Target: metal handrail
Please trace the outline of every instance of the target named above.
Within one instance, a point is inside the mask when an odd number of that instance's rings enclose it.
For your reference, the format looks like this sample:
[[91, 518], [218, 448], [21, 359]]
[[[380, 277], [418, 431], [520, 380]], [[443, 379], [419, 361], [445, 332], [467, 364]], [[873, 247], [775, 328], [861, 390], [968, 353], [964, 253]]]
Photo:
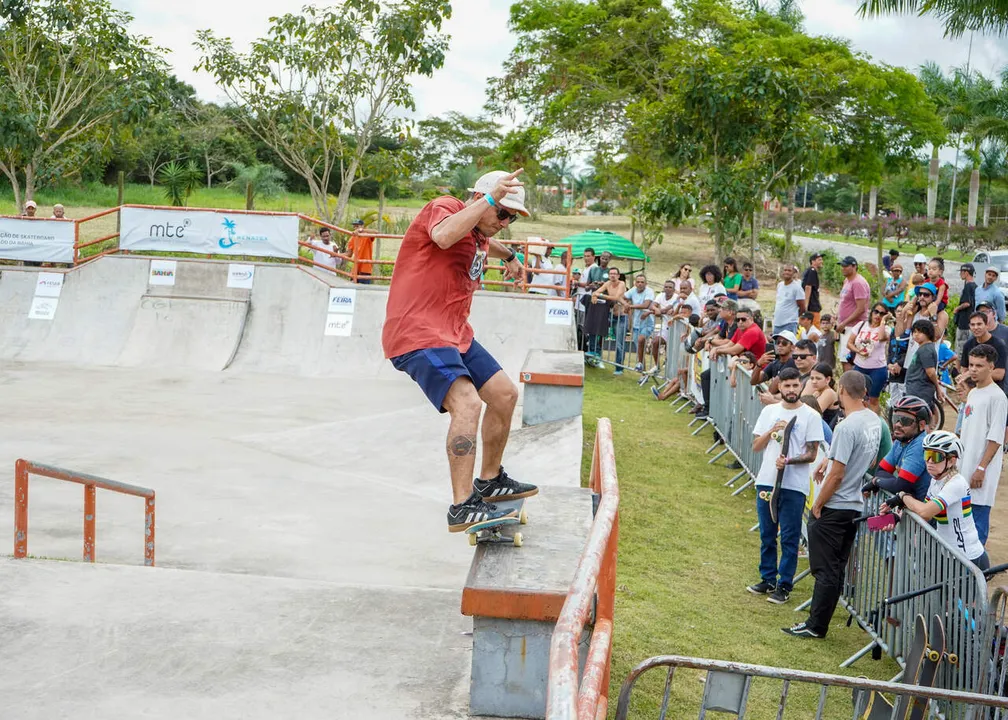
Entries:
[[[601, 497], [586, 545], [552, 635], [550, 653], [546, 714], [547, 720], [592, 720], [605, 717], [607, 711], [618, 542], [618, 519], [619, 497], [611, 424], [608, 418], [599, 418], [597, 426], [591, 473], [591, 488]], [[583, 677], [579, 678], [579, 641], [590, 616], [596, 593], [595, 625]]]

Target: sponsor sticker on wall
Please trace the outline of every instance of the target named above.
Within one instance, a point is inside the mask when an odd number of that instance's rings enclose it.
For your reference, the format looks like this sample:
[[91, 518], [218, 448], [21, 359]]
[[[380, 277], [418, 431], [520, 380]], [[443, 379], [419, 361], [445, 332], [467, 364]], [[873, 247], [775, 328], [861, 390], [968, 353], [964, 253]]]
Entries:
[[568, 326], [572, 323], [573, 317], [573, 305], [571, 301], [567, 300], [545, 300], [545, 324], [550, 325], [557, 325]]
[[35, 293], [35, 297], [49, 297], [56, 298], [60, 297], [64, 276], [62, 273], [39, 272]]
[[177, 262], [173, 260], [160, 260], [151, 260], [150, 267], [149, 285], [174, 286], [177, 270]]
[[337, 336], [348, 337], [351, 335], [353, 316], [346, 314], [338, 314], [334, 313], [327, 315], [325, 331], [325, 336]]
[[255, 266], [248, 264], [230, 264], [229, 269], [227, 287], [231, 288], [246, 289], [252, 289], [253, 285]]
[[355, 311], [356, 289], [345, 289], [331, 288], [329, 294], [328, 314], [336, 313], [352, 315]]
[[55, 316], [58, 305], [58, 298], [52, 297], [43, 297], [35, 296], [28, 315], [30, 319], [45, 320], [53, 320]]

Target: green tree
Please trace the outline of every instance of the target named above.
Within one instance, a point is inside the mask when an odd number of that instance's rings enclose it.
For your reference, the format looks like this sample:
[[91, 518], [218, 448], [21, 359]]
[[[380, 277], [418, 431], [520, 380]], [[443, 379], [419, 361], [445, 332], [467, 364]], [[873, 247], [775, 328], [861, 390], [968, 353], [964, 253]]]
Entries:
[[[198, 31], [196, 45], [202, 55], [197, 67], [209, 72], [231, 100], [249, 111], [244, 116], [248, 129], [269, 146], [289, 169], [306, 181], [318, 214], [328, 221], [342, 217], [363, 158], [377, 132], [391, 123], [398, 111], [415, 109], [408, 78], [416, 74], [429, 75], [443, 64], [448, 39], [437, 32], [451, 11], [449, 0], [407, 0], [390, 6], [374, 0], [347, 0], [327, 8], [307, 6], [299, 13], [272, 18], [268, 36], [253, 41], [247, 53], [238, 52], [230, 39], [217, 37], [211, 30]], [[332, 180], [339, 182], [339, 195], [334, 212], [327, 200]]]
[[192, 193], [200, 184], [202, 173], [201, 169], [193, 160], [185, 164], [173, 160], [162, 167], [158, 173], [158, 180], [163, 187], [166, 199], [174, 206], [186, 206]]
[[240, 192], [250, 194], [253, 207], [247, 209], [254, 209], [254, 201], [256, 197], [270, 198], [285, 191], [285, 176], [283, 172], [271, 164], [256, 163], [247, 165], [239, 162], [231, 162], [230, 169], [234, 176], [228, 185]]
[[481, 167], [494, 152], [502, 139], [500, 124], [482, 116], [472, 117], [453, 111], [441, 117], [433, 117], [417, 122], [417, 134], [420, 144], [417, 161], [417, 171], [428, 177], [448, 178], [457, 167], [470, 165]]
[[378, 212], [377, 219], [379, 231], [384, 228], [384, 210], [387, 189], [402, 180], [409, 178], [413, 172], [416, 161], [416, 142], [400, 139], [393, 139], [364, 156], [361, 167], [362, 178], [373, 180], [378, 186]]
[[10, 182], [18, 208], [34, 195], [39, 179], [49, 176], [71, 177], [111, 142], [114, 126], [138, 121], [163, 99], [166, 65], [148, 38], [129, 34], [130, 14], [113, 8], [107, 0], [22, 0], [14, 11], [8, 5], [0, 16], [0, 169]]
[[1008, 3], [1004, 0], [863, 0], [859, 8], [862, 17], [872, 17], [885, 14], [905, 14], [934, 15], [945, 24], [945, 33], [947, 37], [957, 38], [967, 31], [992, 32], [1003, 35], [1008, 25]]

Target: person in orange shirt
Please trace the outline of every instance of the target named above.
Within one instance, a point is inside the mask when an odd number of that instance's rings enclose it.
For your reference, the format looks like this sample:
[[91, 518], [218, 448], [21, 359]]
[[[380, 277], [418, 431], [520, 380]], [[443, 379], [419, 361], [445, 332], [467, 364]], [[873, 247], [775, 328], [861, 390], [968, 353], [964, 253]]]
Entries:
[[354, 234], [349, 238], [348, 249], [349, 254], [355, 259], [358, 277], [357, 282], [361, 284], [371, 284], [372, 280], [373, 264], [367, 261], [373, 260], [373, 252], [374, 238], [367, 235], [357, 234], [364, 232], [364, 222], [357, 218], [352, 224]]

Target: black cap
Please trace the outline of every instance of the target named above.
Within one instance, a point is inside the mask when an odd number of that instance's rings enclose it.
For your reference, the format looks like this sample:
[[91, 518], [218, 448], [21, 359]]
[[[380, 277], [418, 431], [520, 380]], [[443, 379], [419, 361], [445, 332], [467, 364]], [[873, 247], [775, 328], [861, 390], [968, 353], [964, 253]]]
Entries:
[[810, 263], [819, 258], [823, 258], [823, 254], [818, 252], [814, 252], [816, 253], [812, 253], [809, 257], [809, 261]]
[[363, 226], [364, 224], [363, 220], [359, 219], [355, 219], [352, 223], [353, 226]]
[[838, 262], [839, 265], [844, 266], [858, 266], [858, 260], [852, 256], [847, 256]]
[[961, 272], [963, 270], [967, 271], [971, 275], [975, 275], [975, 266], [971, 263], [963, 263], [960, 268]]
[[983, 307], [988, 307], [995, 310], [993, 303], [990, 301], [985, 300], [980, 302], [974, 307], [978, 310]]

